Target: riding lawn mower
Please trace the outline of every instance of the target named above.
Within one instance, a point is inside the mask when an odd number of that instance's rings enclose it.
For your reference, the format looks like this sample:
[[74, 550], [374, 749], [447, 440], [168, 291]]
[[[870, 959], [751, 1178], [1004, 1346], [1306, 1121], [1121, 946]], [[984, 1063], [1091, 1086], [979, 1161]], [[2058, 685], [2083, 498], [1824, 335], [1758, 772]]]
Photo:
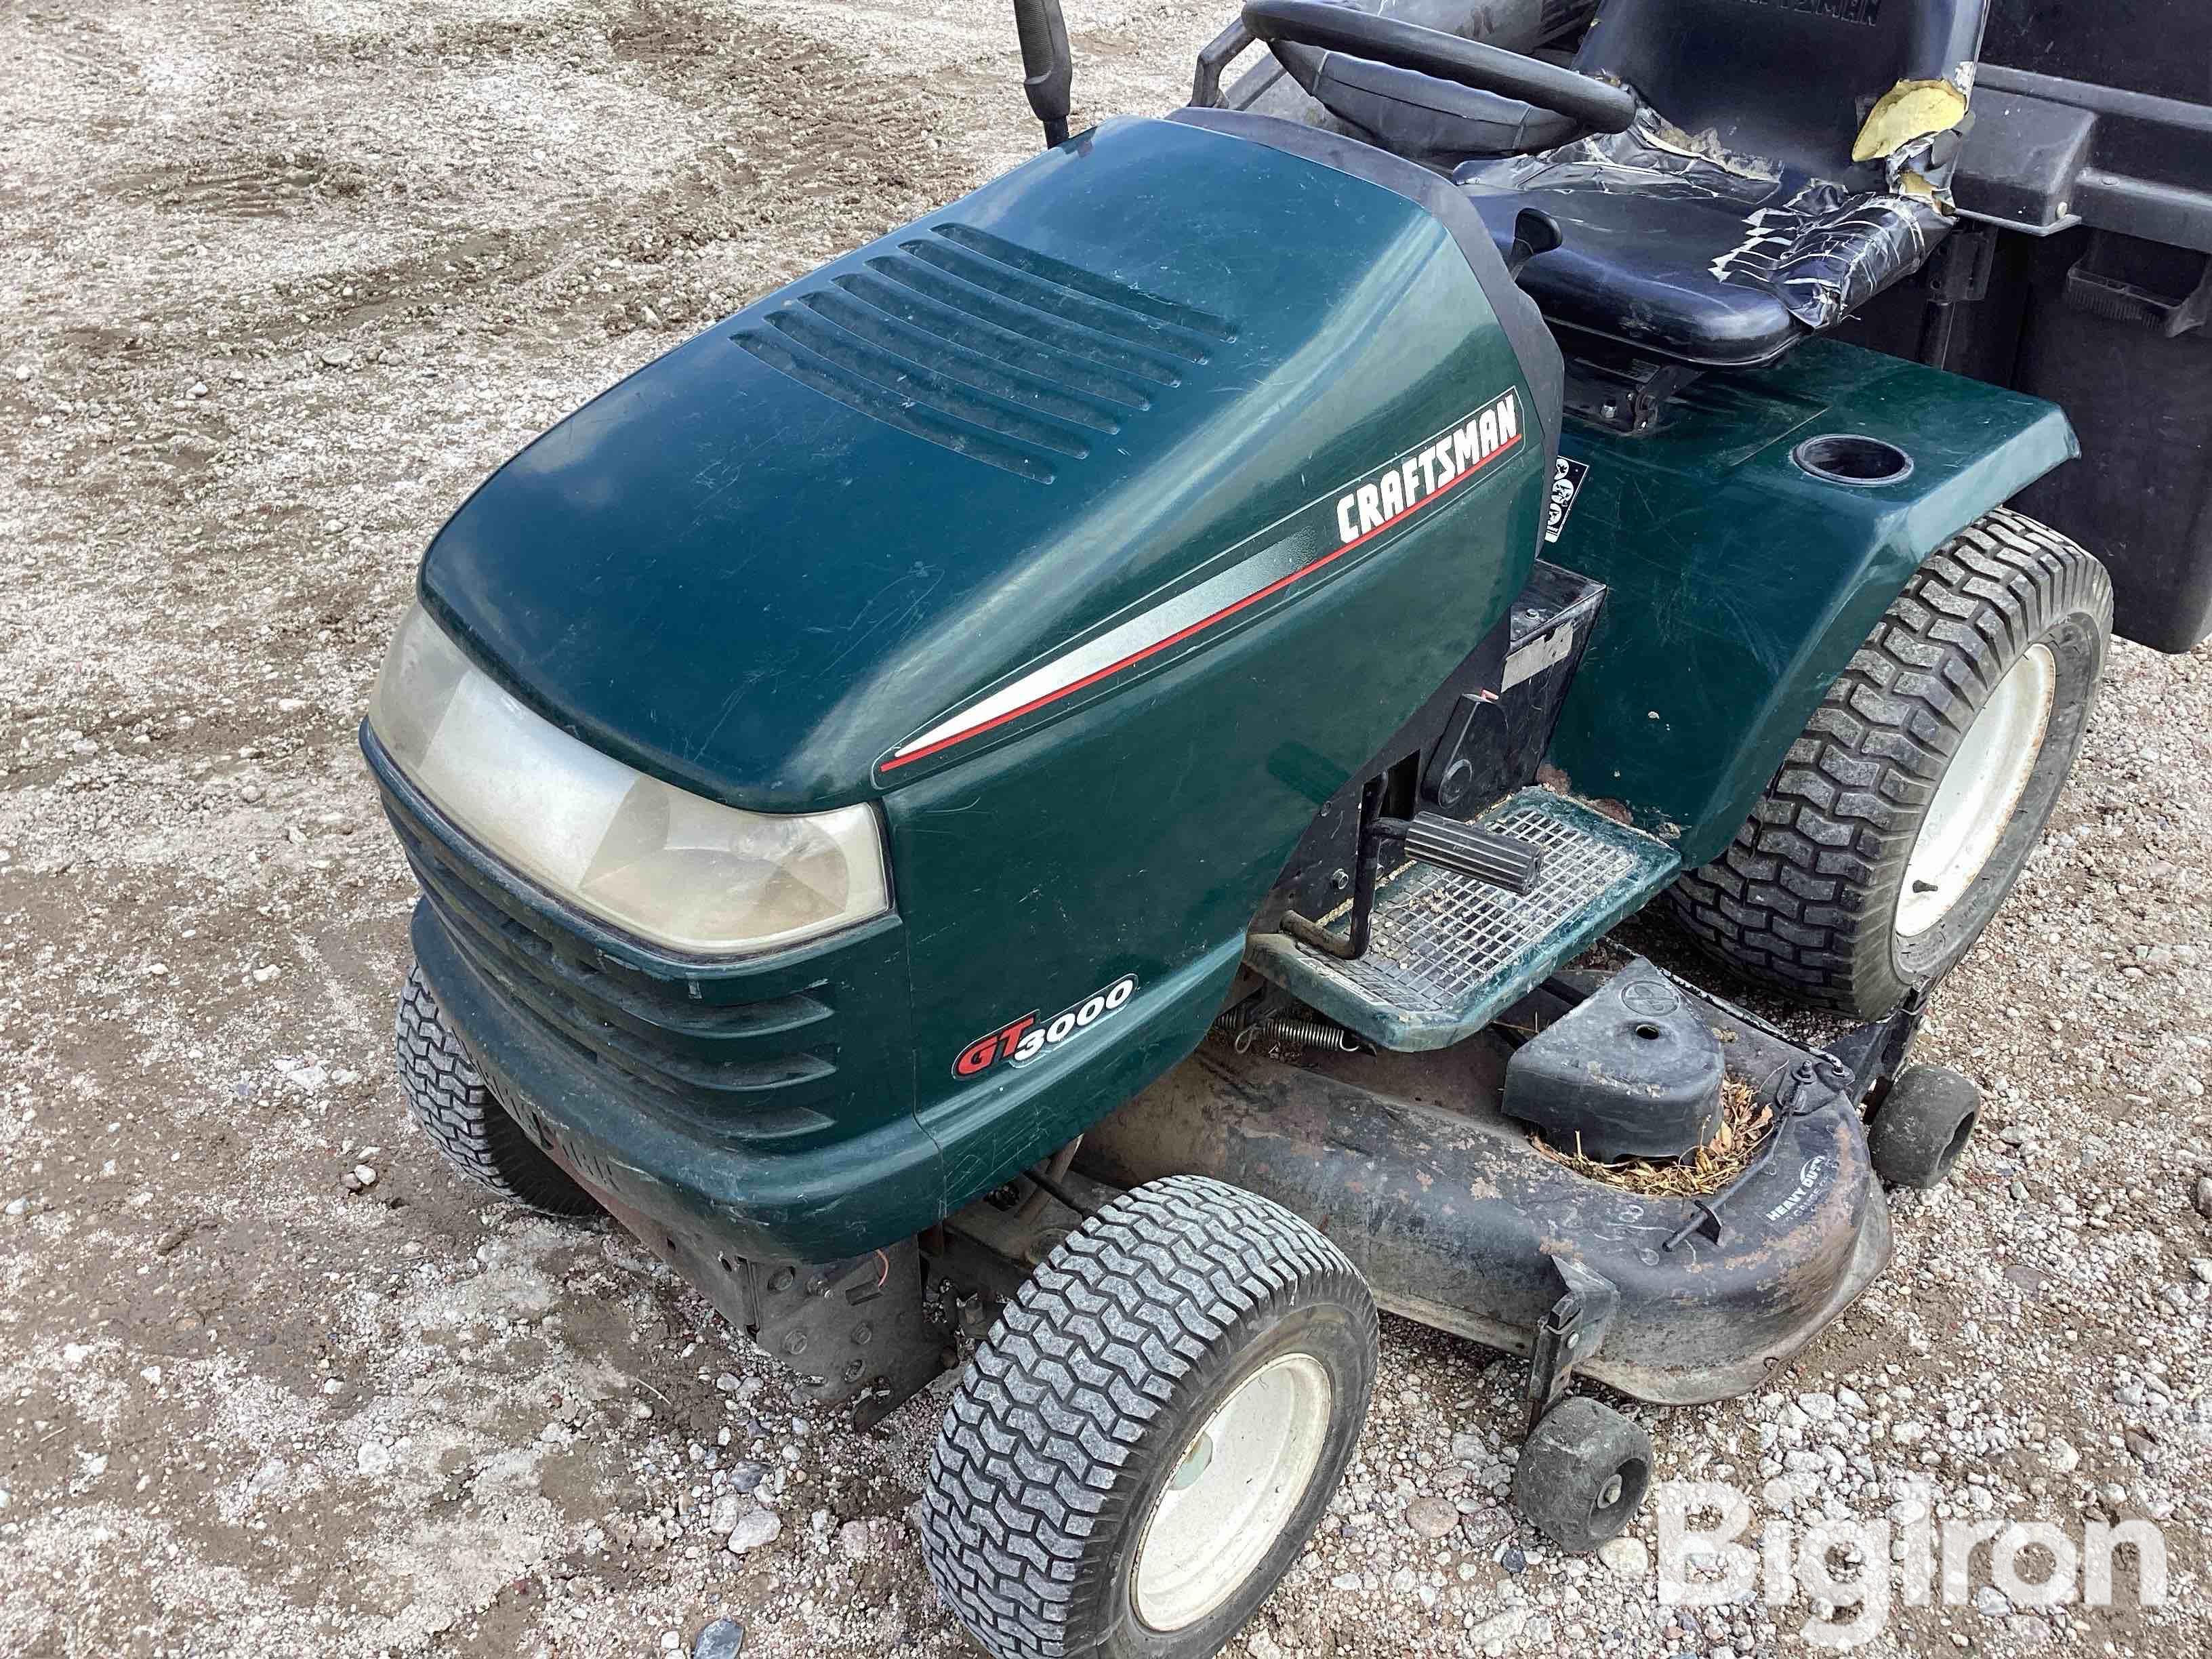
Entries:
[[[2021, 874], [2079, 750], [2112, 632], [2115, 576], [2076, 543], [2008, 503], [2051, 484], [2081, 447], [2066, 412], [1993, 373], [1996, 303], [2063, 245], [2110, 327], [2193, 350], [2154, 254], [2212, 246], [2212, 198], [2116, 172], [2121, 143], [2171, 100], [1981, 68], [1984, 0], [1607, 0], [1605, 5], [1255, 0], [1200, 56], [1188, 107], [1070, 132], [1070, 52], [1057, 0], [1014, 5], [1042, 153], [969, 196], [830, 263], [661, 356], [546, 433], [487, 480], [434, 537], [362, 726], [362, 747], [422, 889], [397, 1034], [400, 1079], [419, 1121], [464, 1174], [517, 1204], [620, 1221], [821, 1401], [866, 1428], [959, 1364], [929, 1468], [923, 1547], [939, 1594], [994, 1655], [1204, 1656], [1228, 1641], [1306, 1544], [1352, 1455], [1376, 1377], [1379, 1309], [1523, 1358], [1528, 1375], [1514, 1502], [1561, 1549], [1594, 1550], [1638, 1512], [1654, 1469], [1647, 1431], [1588, 1389], [1687, 1406], [1758, 1388], [1858, 1297], [1891, 1259], [1889, 1188], [1941, 1183], [1975, 1130], [1973, 1084], [1910, 1055], [1925, 1006]], [[2116, 562], [2122, 599], [2172, 649], [2203, 634], [2212, 546]], [[1735, 1001], [1612, 937], [1646, 906], [1687, 930]], [[2005, 314], [2045, 367], [2068, 361], [2025, 299]], [[1822, 1039], [1747, 1006], [1826, 1010]]]

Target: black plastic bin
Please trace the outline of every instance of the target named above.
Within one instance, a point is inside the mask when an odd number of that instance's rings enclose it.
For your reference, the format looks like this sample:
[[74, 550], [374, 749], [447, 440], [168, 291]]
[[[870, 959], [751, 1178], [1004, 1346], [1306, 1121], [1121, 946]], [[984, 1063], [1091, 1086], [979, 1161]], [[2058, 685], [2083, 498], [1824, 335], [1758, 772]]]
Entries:
[[2021, 507], [2091, 548], [2113, 572], [2117, 632], [2157, 650], [2184, 653], [2212, 630], [2212, 337], [2199, 323], [2170, 337], [2160, 307], [2212, 299], [2212, 258], [2099, 231], [2064, 273], [2038, 273], [2022, 330], [2014, 385], [2065, 407], [2082, 439], [2083, 459], [2057, 471], [2022, 495]]
[[1887, 293], [1844, 331], [1862, 343], [2045, 398], [2065, 408], [2082, 440], [2083, 457], [2026, 491], [2018, 505], [2097, 553], [2113, 574], [2118, 632], [2157, 650], [2185, 652], [2212, 631], [2212, 4], [2204, 0], [1994, 0], [1969, 134], [1954, 186], [1964, 220], [1918, 278]]

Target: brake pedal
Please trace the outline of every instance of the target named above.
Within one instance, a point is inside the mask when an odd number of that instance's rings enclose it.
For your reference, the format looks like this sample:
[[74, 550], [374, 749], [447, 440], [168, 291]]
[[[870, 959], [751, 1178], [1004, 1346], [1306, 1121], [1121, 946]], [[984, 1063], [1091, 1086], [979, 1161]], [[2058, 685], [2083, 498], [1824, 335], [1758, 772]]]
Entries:
[[1381, 1048], [1411, 1051], [1442, 1048], [1474, 1034], [1553, 969], [1664, 887], [1680, 866], [1674, 849], [1572, 799], [1531, 787], [1494, 805], [1472, 826], [1440, 819], [1454, 834], [1432, 836], [1419, 819], [1407, 823], [1407, 851], [1419, 839], [1438, 854], [1491, 856], [1525, 849], [1538, 860], [1533, 885], [1518, 892], [1441, 858], [1410, 858], [1395, 869], [1369, 871], [1365, 908], [1352, 897], [1317, 922], [1286, 915], [1279, 933], [1255, 934], [1248, 942], [1247, 963], [1265, 978]]
[[1382, 787], [1380, 779], [1370, 781], [1363, 795], [1350, 920], [1346, 933], [1341, 937], [1295, 911], [1283, 916], [1282, 931], [1310, 949], [1346, 962], [1358, 961], [1369, 949], [1376, 890], [1386, 848], [1397, 846], [1409, 859], [1522, 896], [1533, 890], [1541, 873], [1542, 859], [1536, 848], [1514, 837], [1431, 813], [1419, 813], [1411, 821], [1380, 815]]
[[1542, 872], [1542, 854], [1536, 848], [1516, 837], [1431, 813], [1421, 813], [1404, 825], [1402, 842], [1407, 856], [1496, 886], [1523, 897], [1534, 889]]

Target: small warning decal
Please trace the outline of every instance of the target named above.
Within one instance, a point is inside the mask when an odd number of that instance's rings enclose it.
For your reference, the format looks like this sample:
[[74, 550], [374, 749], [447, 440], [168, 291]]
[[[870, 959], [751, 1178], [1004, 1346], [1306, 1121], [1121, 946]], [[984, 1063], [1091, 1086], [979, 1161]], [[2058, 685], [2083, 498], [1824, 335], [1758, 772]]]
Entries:
[[1547, 516], [1544, 539], [1547, 545], [1559, 542], [1583, 482], [1589, 470], [1588, 464], [1565, 456], [1557, 458], [1547, 510]]

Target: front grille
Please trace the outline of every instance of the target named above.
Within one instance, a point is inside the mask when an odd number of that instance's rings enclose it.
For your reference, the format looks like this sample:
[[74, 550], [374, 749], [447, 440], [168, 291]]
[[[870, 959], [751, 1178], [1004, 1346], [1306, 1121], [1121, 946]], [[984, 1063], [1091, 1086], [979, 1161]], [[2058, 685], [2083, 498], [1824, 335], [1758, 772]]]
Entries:
[[690, 993], [697, 981], [658, 980], [604, 955], [453, 853], [445, 838], [459, 832], [427, 824], [428, 804], [402, 800], [387, 787], [386, 808], [427, 902], [459, 955], [499, 1000], [580, 1059], [622, 1075], [637, 1103], [686, 1133], [744, 1146], [774, 1145], [813, 1135], [831, 1125], [823, 1110], [836, 1087], [838, 994], [834, 981], [817, 978], [750, 1000], [709, 1002]]
[[800, 288], [760, 323], [737, 330], [732, 343], [783, 373], [866, 415], [945, 447], [1041, 483], [1052, 483], [1059, 464], [1087, 459], [1098, 438], [1113, 436], [1237, 333], [1229, 321], [950, 220], [905, 238], [853, 270]]

